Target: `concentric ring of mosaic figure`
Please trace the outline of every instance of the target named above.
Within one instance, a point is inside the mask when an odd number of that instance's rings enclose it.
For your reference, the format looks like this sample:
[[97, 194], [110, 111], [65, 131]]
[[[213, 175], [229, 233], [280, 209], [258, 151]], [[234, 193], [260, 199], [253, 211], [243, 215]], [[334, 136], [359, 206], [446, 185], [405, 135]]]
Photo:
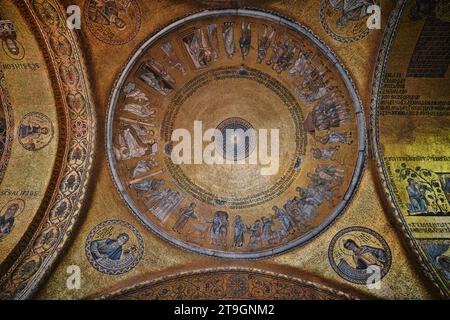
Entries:
[[[310, 241], [332, 223], [347, 207], [362, 176], [366, 151], [365, 124], [360, 100], [348, 72], [330, 48], [306, 28], [287, 19], [266, 12], [239, 9], [235, 10], [211, 10], [194, 14], [169, 25], [150, 37], [133, 54], [118, 77], [111, 94], [106, 129], [107, 154], [113, 179], [122, 198], [130, 209], [150, 230], [179, 247], [204, 254], [228, 258], [257, 258], [278, 254]], [[256, 147], [235, 141], [236, 153], [224, 156], [223, 145], [205, 134], [210, 129], [220, 131], [225, 127], [243, 129], [232, 138], [241, 139], [249, 129], [255, 130], [271, 148], [263, 149], [263, 140], [256, 140]], [[232, 159], [231, 163], [220, 163], [219, 159]]]

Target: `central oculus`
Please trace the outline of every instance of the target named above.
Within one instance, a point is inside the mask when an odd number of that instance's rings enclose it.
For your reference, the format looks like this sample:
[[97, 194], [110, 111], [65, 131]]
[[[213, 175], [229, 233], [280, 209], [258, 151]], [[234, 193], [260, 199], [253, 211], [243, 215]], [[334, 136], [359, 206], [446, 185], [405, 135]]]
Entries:
[[225, 159], [237, 161], [242, 160], [248, 157], [255, 147], [255, 137], [251, 138], [255, 133], [253, 126], [247, 121], [238, 117], [233, 117], [224, 120], [218, 125], [216, 129], [219, 130], [223, 138], [222, 141], [216, 140], [216, 149]]

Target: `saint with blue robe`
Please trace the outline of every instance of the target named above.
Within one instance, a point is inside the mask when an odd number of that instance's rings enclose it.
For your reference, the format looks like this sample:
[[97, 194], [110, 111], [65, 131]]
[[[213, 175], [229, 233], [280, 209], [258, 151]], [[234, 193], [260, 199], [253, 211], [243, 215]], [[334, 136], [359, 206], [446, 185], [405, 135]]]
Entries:
[[90, 248], [92, 255], [95, 260], [106, 258], [116, 261], [121, 259], [123, 250], [123, 245], [128, 241], [129, 237], [127, 234], [123, 233], [118, 236], [117, 239], [103, 239], [95, 240], [91, 242]]

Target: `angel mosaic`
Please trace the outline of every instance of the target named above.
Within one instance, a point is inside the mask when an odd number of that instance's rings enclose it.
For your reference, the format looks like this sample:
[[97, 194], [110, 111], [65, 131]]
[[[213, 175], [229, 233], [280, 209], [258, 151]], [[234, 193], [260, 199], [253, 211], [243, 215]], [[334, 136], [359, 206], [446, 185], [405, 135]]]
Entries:
[[258, 53], [257, 62], [260, 63], [264, 60], [271, 45], [272, 40], [274, 37], [276, 33], [276, 29], [273, 27], [268, 27], [267, 25], [263, 24], [262, 24], [259, 29], [258, 42]]
[[175, 68], [179, 70], [182, 74], [182, 75], [186, 75], [187, 73], [186, 69], [174, 50], [171, 42], [167, 42], [160, 46], [162, 50], [165, 54], [167, 63], [171, 68]]
[[234, 35], [234, 23], [232, 22], [225, 22], [222, 27], [222, 32], [225, 50], [226, 54], [227, 54], [228, 58], [232, 58], [235, 52]]
[[129, 100], [124, 106], [124, 110], [131, 113], [136, 116], [143, 118], [147, 118], [150, 117], [154, 118], [156, 114], [156, 110], [153, 108], [149, 108], [150, 104], [148, 96], [138, 88], [135, 83], [131, 82], [124, 87], [123, 91], [125, 94], [125, 98]]
[[170, 74], [169, 74], [164, 66], [152, 58], [151, 58], [139, 68], [137, 77], [142, 80], [146, 84], [164, 96], [170, 94], [175, 88], [175, 81]]
[[185, 48], [195, 68], [198, 69], [207, 67], [214, 59], [217, 59], [218, 54], [216, 48], [215, 50], [212, 44], [216, 42], [215, 29], [215, 25], [209, 25], [207, 29], [207, 34], [203, 28], [193, 28], [186, 31], [182, 33], [182, 41]]
[[241, 36], [239, 40], [239, 44], [241, 52], [242, 58], [245, 60], [249, 53], [251, 48], [252, 35], [251, 34], [251, 23], [246, 22], [242, 22], [241, 27]]
[[136, 132], [136, 130], [131, 127], [126, 127], [119, 136], [118, 139], [118, 143], [119, 147], [115, 148], [115, 155], [118, 160], [126, 160], [134, 158], [138, 158], [150, 154], [155, 154], [157, 151], [157, 146], [156, 142], [152, 141], [148, 143], [143, 143], [139, 138]]

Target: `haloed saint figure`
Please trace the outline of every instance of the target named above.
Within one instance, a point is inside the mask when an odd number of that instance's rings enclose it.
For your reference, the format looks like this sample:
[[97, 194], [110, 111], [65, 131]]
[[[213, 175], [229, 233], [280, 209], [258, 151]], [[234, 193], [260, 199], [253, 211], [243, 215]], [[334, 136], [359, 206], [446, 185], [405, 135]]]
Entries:
[[379, 281], [389, 272], [392, 260], [390, 248], [387, 243], [380, 234], [368, 228], [362, 227], [350, 227], [340, 231], [335, 235], [330, 243], [328, 254], [330, 264], [337, 274], [348, 281], [359, 284], [366, 284], [371, 276], [378, 272]]
[[25, 204], [24, 200], [19, 199], [15, 199], [6, 204], [2, 209], [0, 213], [0, 240], [4, 238], [10, 234], [14, 228], [17, 216], [23, 211]]
[[86, 255], [92, 266], [102, 273], [111, 274], [115, 275], [124, 273], [129, 271], [137, 265], [142, 257], [144, 244], [141, 236], [137, 230], [131, 225], [124, 221], [116, 220], [107, 220], [96, 226], [89, 234], [85, 244]]
[[43, 148], [49, 144], [53, 137], [53, 126], [51, 121], [48, 117], [40, 113], [34, 112], [26, 115], [19, 124], [17, 133], [19, 141], [24, 148], [30, 151], [35, 151], [39, 150]]
[[365, 245], [359, 246], [356, 242], [351, 239], [347, 239], [344, 243], [344, 248], [352, 252], [352, 257], [355, 264], [355, 269], [367, 269], [371, 265], [376, 265], [382, 268], [386, 262], [386, 251], [381, 248], [377, 248], [370, 246]]
[[8, 57], [16, 60], [20, 60], [24, 58], [25, 52], [24, 48], [18, 40], [16, 29], [14, 23], [10, 20], [4, 20], [0, 15], [0, 38], [2, 42], [2, 46], [3, 50]]
[[116, 45], [125, 44], [135, 37], [140, 28], [141, 22], [141, 16], [139, 6], [137, 0], [87, 0], [85, 3], [84, 12], [85, 20], [89, 29], [97, 39], [106, 43]]
[[[91, 243], [91, 251], [93, 256], [95, 260], [101, 259], [120, 260], [124, 251], [123, 246], [129, 241], [129, 237], [126, 233], [122, 233], [115, 239], [104, 239], [96, 240]], [[128, 252], [126, 250], [125, 254]]]

